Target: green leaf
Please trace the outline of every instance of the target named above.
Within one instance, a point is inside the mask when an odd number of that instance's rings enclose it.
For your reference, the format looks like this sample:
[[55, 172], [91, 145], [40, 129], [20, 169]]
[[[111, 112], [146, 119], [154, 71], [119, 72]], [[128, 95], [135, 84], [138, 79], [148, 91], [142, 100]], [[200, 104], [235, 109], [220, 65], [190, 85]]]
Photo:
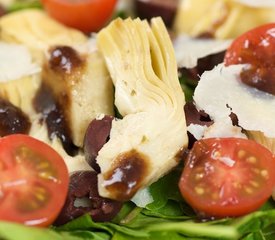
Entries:
[[232, 225], [236, 227], [240, 233], [244, 235], [252, 232], [256, 232], [262, 230], [275, 223], [275, 208], [274, 210], [264, 211], [259, 211], [252, 213], [240, 218], [238, 218], [234, 220]]
[[42, 228], [28, 227], [20, 224], [7, 222], [0, 222], [0, 239], [11, 240], [50, 240], [48, 239], [55, 240], [80, 240], [83, 239], [78, 237], [70, 234], [61, 232], [59, 233], [49, 229]]
[[102, 231], [111, 235], [112, 235], [116, 232], [121, 232], [127, 235], [131, 236], [140, 237], [144, 237], [148, 236], [148, 233], [144, 231], [137, 230], [113, 223], [109, 222], [97, 223], [93, 222], [92, 218], [88, 215], [85, 215], [68, 223], [62, 226], [56, 228], [57, 231], [69, 231], [84, 230], [88, 230], [97, 232], [98, 231]]
[[60, 231], [67, 231], [86, 230], [92, 230], [103, 231], [108, 233], [112, 235], [115, 232], [105, 224], [101, 223], [97, 223], [93, 222], [92, 218], [88, 215], [84, 215], [66, 224], [59, 227], [56, 227], [55, 230]]
[[186, 215], [187, 210], [182, 207], [184, 205], [173, 200], [168, 200], [165, 206], [159, 209], [153, 210], [144, 209], [142, 212], [144, 215], [162, 218], [167, 219], [171, 219], [184, 220], [189, 219], [194, 215], [192, 210], [193, 209], [189, 208], [188, 215]]
[[124, 203], [122, 208], [115, 218], [111, 221], [114, 223], [118, 223], [117, 224], [130, 221], [131, 219], [132, 218], [136, 216], [133, 216], [133, 211], [135, 212], [137, 208], [135, 204], [131, 202], [127, 202], [125, 203]]
[[198, 81], [196, 80], [191, 79], [186, 76], [183, 74], [182, 74], [179, 79], [180, 84], [184, 93], [185, 93], [185, 97], [187, 102], [192, 101], [193, 97], [193, 95], [195, 88], [197, 85]]
[[[173, 232], [154, 232], [156, 233], [151, 233], [148, 237], [144, 238], [131, 238], [130, 240], [165, 240], [169, 239], [176, 240], [182, 240], [189, 239], [191, 238], [187, 238], [177, 233]], [[117, 233], [113, 236], [112, 240], [129, 240], [129, 237], [129, 236], [120, 233]], [[196, 238], [192, 238], [192, 240], [199, 240]]]
[[262, 211], [266, 211], [270, 210], [275, 209], [275, 201], [271, 198], [272, 199], [268, 199], [270, 200], [266, 202], [260, 209]]
[[7, 11], [10, 12], [12, 12], [25, 9], [30, 8], [37, 8], [41, 9], [42, 7], [42, 5], [39, 0], [19, 0], [15, 1], [12, 5], [8, 7]]
[[152, 196], [154, 201], [146, 206], [146, 209], [151, 210], [155, 210], [163, 208], [167, 203], [169, 199], [172, 200], [179, 201], [177, 202], [182, 202], [183, 200], [178, 188], [178, 183], [181, 172], [180, 168], [178, 168], [173, 171], [156, 182], [152, 184], [149, 188], [149, 190]]
[[228, 239], [232, 240], [234, 239], [238, 239], [240, 235], [239, 234], [237, 230], [237, 229], [232, 226], [213, 225], [208, 223], [198, 223], [187, 221], [183, 221], [185, 222], [176, 222], [164, 223], [160, 223], [156, 225], [152, 225], [147, 227], [146, 230], [150, 232], [175, 232], [183, 235], [187, 237], [207, 238], [216, 239]]
[[99, 232], [85, 231], [73, 231], [69, 232], [65, 232], [62, 234], [66, 237], [63, 239], [67, 239], [65, 234], [70, 235], [68, 236], [73, 236], [78, 237], [82, 239], [97, 240], [109, 240], [111, 239], [111, 235], [108, 234], [103, 232]]

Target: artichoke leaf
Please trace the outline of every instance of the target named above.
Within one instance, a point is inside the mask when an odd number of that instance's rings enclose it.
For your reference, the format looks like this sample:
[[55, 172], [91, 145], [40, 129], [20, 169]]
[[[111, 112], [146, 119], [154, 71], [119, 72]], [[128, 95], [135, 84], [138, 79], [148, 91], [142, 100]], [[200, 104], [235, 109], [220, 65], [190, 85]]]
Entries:
[[253, 6], [256, 1], [226, 0], [207, 0], [203, 1], [197, 0], [181, 0], [181, 2], [177, 12], [174, 24], [174, 29], [177, 35], [184, 33], [195, 37], [203, 35], [209, 35], [218, 39], [228, 39], [235, 38], [248, 30], [269, 22], [275, 22], [275, 11], [274, 2], [273, 4], [268, 1], [263, 1], [256, 3], [257, 7]]
[[98, 176], [98, 184], [100, 195], [110, 198], [124, 201], [132, 198], [136, 192], [154, 182], [167, 173], [178, 164], [178, 155], [187, 145], [187, 132], [183, 107], [186, 101], [178, 80], [176, 60], [172, 44], [164, 24], [160, 18], [153, 18], [150, 26], [148, 22], [137, 19], [117, 19], [104, 29], [99, 32], [97, 39], [98, 46], [105, 60], [115, 87], [115, 104], [124, 119], [113, 121], [109, 140], [100, 151], [97, 160], [102, 172]]

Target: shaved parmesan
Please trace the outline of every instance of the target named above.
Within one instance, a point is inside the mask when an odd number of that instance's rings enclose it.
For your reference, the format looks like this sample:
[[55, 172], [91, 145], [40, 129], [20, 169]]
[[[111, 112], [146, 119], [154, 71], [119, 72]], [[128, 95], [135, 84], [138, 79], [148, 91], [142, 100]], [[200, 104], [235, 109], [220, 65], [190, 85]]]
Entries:
[[176, 38], [173, 43], [178, 67], [192, 68], [196, 66], [197, 66], [198, 59], [205, 57], [209, 55], [221, 52], [226, 50], [232, 42], [232, 40], [225, 40], [207, 39], [193, 38], [183, 34]]
[[131, 200], [132, 202], [136, 204], [136, 206], [143, 208], [144, 208], [149, 204], [153, 202], [154, 200], [148, 188], [144, 188], [144, 189], [139, 190]]
[[[222, 122], [229, 118], [230, 113], [232, 112], [236, 114], [238, 118], [238, 124], [247, 131], [258, 131], [263, 132], [265, 136], [275, 138], [275, 132], [274, 120], [275, 114], [275, 97], [271, 95], [248, 86], [242, 83], [239, 79], [239, 73], [245, 65], [233, 65], [226, 68], [222, 63], [214, 69], [203, 74], [194, 94], [194, 98], [197, 108], [203, 110], [216, 122]], [[225, 127], [221, 126], [221, 130]]]
[[204, 126], [196, 124], [190, 124], [187, 128], [188, 132], [192, 134], [197, 140], [201, 139], [203, 137], [205, 130], [206, 132], [207, 126]]
[[39, 66], [32, 62], [31, 54], [30, 53], [27, 48], [21, 45], [11, 44], [0, 42], [0, 82], [3, 82], [17, 79], [40, 72], [42, 70]]
[[203, 138], [207, 138], [218, 137], [222, 138], [225, 137], [230, 137], [247, 138], [246, 135], [241, 132], [242, 130], [240, 127], [234, 126], [232, 124], [231, 118], [227, 117], [224, 119], [219, 119], [219, 121], [215, 122], [210, 126], [208, 127], [204, 133], [204, 134]]

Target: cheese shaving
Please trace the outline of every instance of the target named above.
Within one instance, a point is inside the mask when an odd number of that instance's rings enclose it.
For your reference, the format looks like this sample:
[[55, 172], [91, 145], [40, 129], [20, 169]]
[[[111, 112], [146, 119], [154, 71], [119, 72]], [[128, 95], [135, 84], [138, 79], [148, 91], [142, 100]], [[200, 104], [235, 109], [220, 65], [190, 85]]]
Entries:
[[198, 108], [205, 111], [215, 122], [219, 122], [224, 121], [229, 118], [230, 113], [232, 112], [236, 114], [238, 118], [238, 124], [247, 131], [261, 131], [265, 136], [273, 138], [275, 137], [275, 125], [273, 124], [275, 115], [275, 97], [271, 95], [248, 86], [242, 83], [239, 78], [239, 75], [244, 65], [233, 65], [226, 68], [222, 63], [214, 69], [203, 74], [194, 94], [194, 100]]
[[0, 82], [4, 82], [21, 78], [30, 75], [38, 73], [41, 71], [41, 68], [36, 64], [32, 62], [31, 54], [30, 53], [27, 48], [22, 45], [13, 44], [9, 44], [2, 42], [0, 42]]
[[232, 42], [232, 40], [223, 40], [209, 39], [205, 39], [193, 38], [184, 34], [181, 35], [175, 39], [173, 44], [174, 46], [178, 67], [192, 68], [197, 66], [197, 63], [199, 59], [204, 57], [224, 51], [229, 47]]

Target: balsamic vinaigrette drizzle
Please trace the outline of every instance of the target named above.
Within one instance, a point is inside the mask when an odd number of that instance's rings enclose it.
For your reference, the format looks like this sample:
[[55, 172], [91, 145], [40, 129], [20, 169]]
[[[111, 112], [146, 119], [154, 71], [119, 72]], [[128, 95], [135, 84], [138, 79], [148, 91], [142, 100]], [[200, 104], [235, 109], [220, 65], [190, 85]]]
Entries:
[[[63, 87], [62, 83], [57, 81], [64, 81], [69, 80], [68, 76], [78, 69], [83, 66], [83, 61], [78, 54], [73, 48], [66, 46], [58, 46], [50, 49], [50, 57], [48, 65], [44, 69], [45, 72], [50, 72], [50, 74], [43, 74], [44, 80], [43, 78], [42, 83], [33, 101], [34, 108], [38, 113], [42, 113], [43, 119], [46, 123], [48, 131], [49, 138], [52, 139], [55, 135], [60, 139], [65, 150], [69, 155], [75, 155], [78, 149], [72, 142], [72, 137], [71, 130], [69, 127], [69, 121], [66, 115], [68, 107], [71, 103], [70, 98], [66, 92], [66, 90], [57, 93], [50, 87], [54, 84], [49, 84], [49, 82], [53, 83], [54, 80], [57, 87]], [[49, 78], [54, 78], [54, 79], [46, 79]]]
[[132, 198], [141, 186], [142, 182], [149, 171], [150, 166], [149, 164], [148, 157], [140, 153], [133, 149], [131, 151], [124, 153], [117, 157], [113, 166], [113, 168], [104, 174], [104, 180], [103, 185], [111, 192], [114, 197], [120, 201], [127, 201]]
[[55, 99], [52, 91], [50, 87], [44, 83], [42, 83], [36, 94], [36, 95], [33, 101], [33, 105], [36, 111], [42, 114], [42, 120], [47, 124], [48, 135], [51, 140], [56, 136], [61, 140], [63, 147], [68, 154], [72, 156], [76, 154], [77, 148], [73, 143], [71, 137], [71, 133], [62, 108]]

